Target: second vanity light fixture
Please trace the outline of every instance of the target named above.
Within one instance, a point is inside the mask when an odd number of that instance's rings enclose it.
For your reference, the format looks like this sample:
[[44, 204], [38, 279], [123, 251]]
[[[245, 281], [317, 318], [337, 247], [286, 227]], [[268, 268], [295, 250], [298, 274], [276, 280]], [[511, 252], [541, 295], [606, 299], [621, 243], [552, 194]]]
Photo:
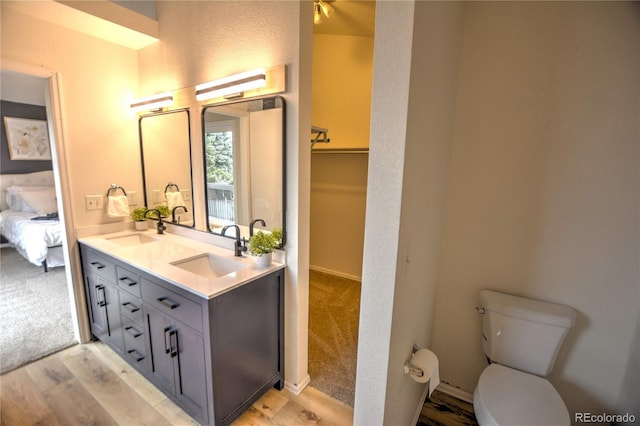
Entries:
[[199, 101], [222, 97], [226, 98], [243, 96], [243, 92], [250, 90], [257, 89], [266, 86], [266, 69], [260, 68], [220, 79], [201, 84], [196, 86], [196, 99]]
[[146, 97], [134, 100], [130, 105], [131, 109], [136, 112], [150, 110], [156, 110], [165, 107], [173, 105], [173, 96], [171, 92], [162, 93]]

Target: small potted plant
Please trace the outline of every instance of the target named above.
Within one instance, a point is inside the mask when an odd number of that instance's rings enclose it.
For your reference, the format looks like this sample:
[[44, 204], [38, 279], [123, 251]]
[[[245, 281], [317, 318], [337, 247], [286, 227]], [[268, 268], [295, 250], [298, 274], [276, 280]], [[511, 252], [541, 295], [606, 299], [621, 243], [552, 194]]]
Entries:
[[146, 207], [138, 207], [131, 211], [130, 215], [135, 224], [136, 230], [146, 230], [147, 226], [146, 222], [147, 218], [143, 214], [147, 211]]
[[275, 228], [270, 232], [259, 231], [249, 238], [249, 250], [252, 255], [256, 257], [256, 262], [258, 266], [269, 266], [272, 261], [272, 254], [274, 250], [280, 248], [283, 236], [281, 228]]

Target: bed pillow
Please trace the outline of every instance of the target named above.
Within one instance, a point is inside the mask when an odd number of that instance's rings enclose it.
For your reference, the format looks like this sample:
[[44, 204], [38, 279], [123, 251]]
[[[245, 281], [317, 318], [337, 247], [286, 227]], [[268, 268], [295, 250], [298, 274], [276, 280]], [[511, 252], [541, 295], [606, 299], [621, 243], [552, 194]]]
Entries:
[[[25, 186], [13, 185], [6, 189], [7, 194], [5, 200], [6, 203], [11, 210], [18, 211], [23, 211], [23, 202], [22, 198], [19, 194], [24, 191], [33, 191], [50, 190], [54, 190], [54, 186]], [[33, 212], [33, 211], [27, 205], [28, 212]]]
[[51, 189], [35, 191], [22, 191], [17, 194], [22, 198], [22, 212], [32, 212], [40, 215], [58, 212], [55, 191], [52, 187]]

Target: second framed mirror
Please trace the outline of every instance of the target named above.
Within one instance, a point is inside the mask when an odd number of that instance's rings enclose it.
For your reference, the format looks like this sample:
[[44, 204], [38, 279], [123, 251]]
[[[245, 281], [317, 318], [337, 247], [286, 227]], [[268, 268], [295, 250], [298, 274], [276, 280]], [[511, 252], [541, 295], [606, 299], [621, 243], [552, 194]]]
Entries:
[[285, 180], [285, 103], [282, 97], [265, 98], [232, 102], [204, 107], [202, 115], [206, 196], [207, 228], [211, 233], [220, 233], [224, 226], [234, 224], [239, 226], [242, 237], [249, 238], [252, 221], [257, 229], [266, 229], [283, 228], [283, 244], [286, 237], [285, 220], [286, 205], [284, 184]]

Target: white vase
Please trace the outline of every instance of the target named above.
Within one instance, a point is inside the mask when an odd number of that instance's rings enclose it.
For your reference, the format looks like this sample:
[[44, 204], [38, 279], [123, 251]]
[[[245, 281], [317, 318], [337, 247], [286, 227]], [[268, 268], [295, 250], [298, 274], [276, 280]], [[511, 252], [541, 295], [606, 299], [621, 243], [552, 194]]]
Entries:
[[257, 266], [262, 267], [266, 267], [271, 265], [272, 261], [272, 253], [268, 253], [262, 255], [256, 256], [256, 262]]
[[147, 222], [145, 221], [134, 221], [136, 230], [143, 231], [148, 229]]

